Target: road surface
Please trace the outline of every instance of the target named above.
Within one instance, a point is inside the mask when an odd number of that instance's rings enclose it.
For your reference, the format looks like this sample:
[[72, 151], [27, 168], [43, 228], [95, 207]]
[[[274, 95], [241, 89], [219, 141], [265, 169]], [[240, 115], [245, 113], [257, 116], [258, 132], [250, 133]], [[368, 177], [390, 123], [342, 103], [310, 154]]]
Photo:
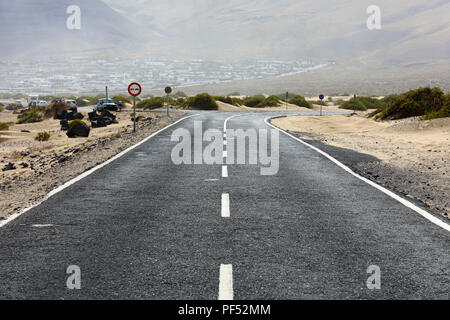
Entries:
[[[261, 176], [260, 165], [228, 165], [225, 170], [222, 165], [174, 165], [171, 158], [171, 151], [177, 143], [171, 141], [172, 132], [181, 127], [193, 133], [195, 121], [202, 121], [203, 130], [216, 129], [223, 131], [225, 119], [229, 129], [269, 129], [263, 119], [281, 112], [204, 112], [180, 122], [157, 135], [120, 158], [103, 167], [0, 228], [0, 299], [237, 299], [448, 299], [450, 290], [450, 233], [378, 190], [350, 174], [322, 155], [284, 134], [279, 135], [280, 161], [278, 174], [271, 176]], [[66, 283], [68, 278], [67, 267], [77, 265], [81, 270], [80, 290], [68, 290]], [[380, 290], [367, 288], [368, 266], [378, 266], [380, 270]]]

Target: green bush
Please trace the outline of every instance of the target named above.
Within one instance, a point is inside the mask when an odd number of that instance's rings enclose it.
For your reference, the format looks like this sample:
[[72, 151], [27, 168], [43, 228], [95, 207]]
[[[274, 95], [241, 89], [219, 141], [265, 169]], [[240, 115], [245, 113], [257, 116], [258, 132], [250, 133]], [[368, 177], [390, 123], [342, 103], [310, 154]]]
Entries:
[[83, 121], [79, 119], [75, 119], [75, 120], [70, 121], [68, 125], [68, 129], [70, 130], [73, 126], [78, 124], [81, 125], [87, 126], [87, 124]]
[[394, 94], [390, 95], [389, 95], [385, 97], [381, 100], [384, 104], [390, 103], [396, 99], [397, 99], [398, 95]]
[[0, 105], [0, 112], [4, 111], [4, 109], [3, 105]]
[[264, 98], [263, 96], [257, 95], [259, 96], [250, 97], [243, 100], [243, 104], [251, 108], [261, 108], [273, 106], [279, 106], [281, 101], [280, 98], [274, 95]]
[[440, 118], [445, 118], [450, 117], [450, 103], [447, 103], [446, 105], [437, 111], [432, 112], [426, 115], [421, 118], [423, 120], [430, 120]]
[[[277, 94], [276, 96], [281, 100], [286, 101], [286, 93], [281, 93], [283, 94]], [[289, 92], [288, 95], [288, 100], [291, 100], [300, 95], [292, 93]]]
[[45, 131], [41, 132], [39, 132], [34, 139], [37, 141], [44, 142], [44, 141], [48, 141], [50, 138], [50, 133], [49, 133]]
[[352, 99], [350, 100], [345, 102], [338, 108], [343, 109], [359, 111], [366, 111], [368, 110], [362, 102], [357, 100]]
[[265, 99], [260, 107], [277, 106], [279, 106], [281, 101], [277, 96], [273, 95], [271, 96], [270, 96]]
[[162, 97], [155, 97], [153, 98], [145, 99], [139, 102], [136, 107], [140, 109], [149, 110], [156, 109], [164, 107], [164, 103], [165, 99]]
[[227, 95], [228, 96], [240, 96], [242, 95], [238, 92], [233, 92]]
[[[418, 116], [424, 116], [430, 114], [436, 113], [446, 105], [446, 97], [440, 88], [434, 88], [427, 87], [411, 90], [398, 96], [381, 108], [377, 109], [376, 118], [381, 119], [399, 119]], [[444, 109], [442, 113], [446, 113]]]
[[49, 119], [47, 118], [52, 118], [56, 119], [56, 116], [58, 112], [64, 110], [68, 110], [69, 108], [67, 104], [54, 101], [56, 102], [53, 102], [43, 110], [44, 116], [44, 118]]
[[257, 94], [257, 95], [252, 96], [255, 98], [265, 99], [265, 95], [261, 94]]
[[311, 108], [312, 108], [312, 104], [305, 99], [304, 97], [300, 96], [296, 96], [289, 100], [290, 105], [291, 104], [296, 105], [300, 107]]
[[176, 99], [171, 99], [170, 102], [172, 105], [178, 106], [182, 106], [184, 104], [185, 100], [185, 98], [178, 98]]
[[0, 131], [8, 131], [9, 129], [9, 124], [5, 122], [0, 122]]
[[31, 111], [23, 113], [24, 114], [20, 115], [19, 119], [17, 122], [17, 124], [22, 124], [39, 122], [43, 120], [43, 117], [38, 108], [35, 108], [31, 110]]
[[244, 105], [251, 108], [255, 108], [262, 103], [265, 99], [266, 98], [260, 97], [251, 97], [244, 99], [243, 102]]
[[228, 96], [224, 97], [226, 96], [216, 96], [213, 98], [217, 101], [218, 101], [229, 104], [234, 105], [234, 103], [233, 98], [232, 98]]
[[359, 101], [368, 109], [377, 109], [384, 106], [385, 102], [382, 100], [376, 98], [370, 97], [357, 97], [357, 101]]
[[183, 105], [185, 107], [196, 110], [216, 110], [218, 109], [218, 105], [214, 99], [213, 97], [206, 93], [202, 93], [202, 94], [195, 95], [197, 96], [187, 98]]

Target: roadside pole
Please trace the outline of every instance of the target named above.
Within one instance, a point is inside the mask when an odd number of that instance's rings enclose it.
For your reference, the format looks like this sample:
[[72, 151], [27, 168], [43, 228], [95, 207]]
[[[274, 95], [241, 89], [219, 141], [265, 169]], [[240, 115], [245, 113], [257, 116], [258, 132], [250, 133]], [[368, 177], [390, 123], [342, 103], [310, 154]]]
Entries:
[[165, 92], [167, 96], [166, 97], [167, 102], [166, 107], [167, 117], [169, 117], [169, 107], [170, 95], [172, 91], [172, 88], [168, 86], [168, 87], [165, 88]]
[[135, 134], [136, 130], [136, 98], [137, 97], [133, 96], [133, 131]]
[[128, 91], [131, 96], [133, 96], [133, 131], [135, 134], [136, 130], [136, 97], [140, 95], [142, 91], [142, 88], [139, 83], [131, 83], [128, 88]]
[[325, 95], [324, 94], [320, 94], [319, 97], [320, 101], [321, 99], [320, 108], [320, 116], [324, 115], [323, 114], [323, 100], [325, 97]]
[[167, 117], [169, 117], [169, 103], [170, 99], [169, 101], [169, 95], [167, 95], [166, 98], [167, 102], [166, 109]]

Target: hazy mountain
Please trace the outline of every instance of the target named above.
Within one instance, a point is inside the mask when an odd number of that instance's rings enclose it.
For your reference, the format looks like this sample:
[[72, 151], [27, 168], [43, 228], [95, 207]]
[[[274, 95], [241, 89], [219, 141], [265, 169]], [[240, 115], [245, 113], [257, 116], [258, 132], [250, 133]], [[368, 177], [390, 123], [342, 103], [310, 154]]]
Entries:
[[[88, 50], [93, 50], [102, 54], [116, 53], [121, 51], [126, 47], [135, 45], [140, 39], [141, 29], [100, 0], [17, 0], [11, 1], [1, 0], [0, 5], [0, 41], [1, 45], [0, 56], [26, 56], [30, 57], [44, 55], [76, 54]], [[66, 22], [70, 15], [66, 9], [71, 5], [78, 5], [81, 10], [81, 30], [69, 30], [66, 26]]]
[[194, 1], [178, 0], [136, 0], [132, 2], [121, 0], [103, 0], [119, 11], [142, 25], [156, 30], [165, 37], [164, 45], [172, 55], [196, 57], [293, 59], [307, 57], [322, 59], [339, 59], [358, 58], [363, 63], [416, 63], [438, 59], [448, 59], [450, 55], [450, 0], [379, 0], [375, 3], [381, 8], [382, 20], [382, 30], [369, 31], [366, 25], [368, 15], [365, 10], [374, 1], [362, 0], [199, 0]]

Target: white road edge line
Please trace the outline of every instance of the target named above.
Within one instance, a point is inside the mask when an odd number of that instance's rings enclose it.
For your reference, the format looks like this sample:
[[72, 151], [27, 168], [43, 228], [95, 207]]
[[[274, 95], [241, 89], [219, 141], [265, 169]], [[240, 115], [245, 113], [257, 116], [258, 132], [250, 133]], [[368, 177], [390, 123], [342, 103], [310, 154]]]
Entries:
[[224, 193], [222, 194], [221, 209], [221, 216], [224, 218], [229, 218], [230, 216], [230, 200], [229, 195], [228, 193]]
[[231, 264], [226, 265], [222, 264], [220, 267], [219, 282], [219, 287], [218, 300], [222, 300], [229, 301], [233, 300], [233, 273], [233, 269]]
[[223, 167], [222, 165], [222, 177], [224, 178], [228, 178], [228, 167], [224, 165]]
[[439, 219], [428, 212], [415, 205], [409, 201], [397, 195], [391, 191], [366, 178], [365, 178], [354, 172], [348, 167], [342, 163], [325, 152], [307, 143], [300, 139], [277, 127], [276, 127], [269, 122], [272, 119], [280, 117], [278, 115], [273, 117], [269, 117], [264, 120], [267, 125], [280, 131], [290, 137], [296, 140], [321, 154], [340, 167], [357, 178], [363, 181], [382, 192], [424, 217], [426, 219], [438, 226], [450, 232], [450, 225]]
[[229, 117], [226, 119], [225, 118], [224, 125], [224, 135], [226, 135], [227, 129], [227, 125], [229, 120], [234, 119], [232, 118], [243, 116], [241, 115], [236, 115]]
[[118, 159], [129, 152], [146, 142], [150, 139], [169, 128], [179, 123], [180, 122], [192, 117], [198, 116], [200, 114], [195, 114], [183, 118], [171, 124], [152, 134], [138, 143], [123, 151], [108, 160], [97, 166], [85, 172], [48, 193], [42, 200], [25, 209], [18, 213], [11, 215], [7, 219], [0, 222], [0, 228], [3, 227], [23, 214], [29, 211], [35, 207], [41, 204], [53, 196], [79, 181], [112, 162]]

